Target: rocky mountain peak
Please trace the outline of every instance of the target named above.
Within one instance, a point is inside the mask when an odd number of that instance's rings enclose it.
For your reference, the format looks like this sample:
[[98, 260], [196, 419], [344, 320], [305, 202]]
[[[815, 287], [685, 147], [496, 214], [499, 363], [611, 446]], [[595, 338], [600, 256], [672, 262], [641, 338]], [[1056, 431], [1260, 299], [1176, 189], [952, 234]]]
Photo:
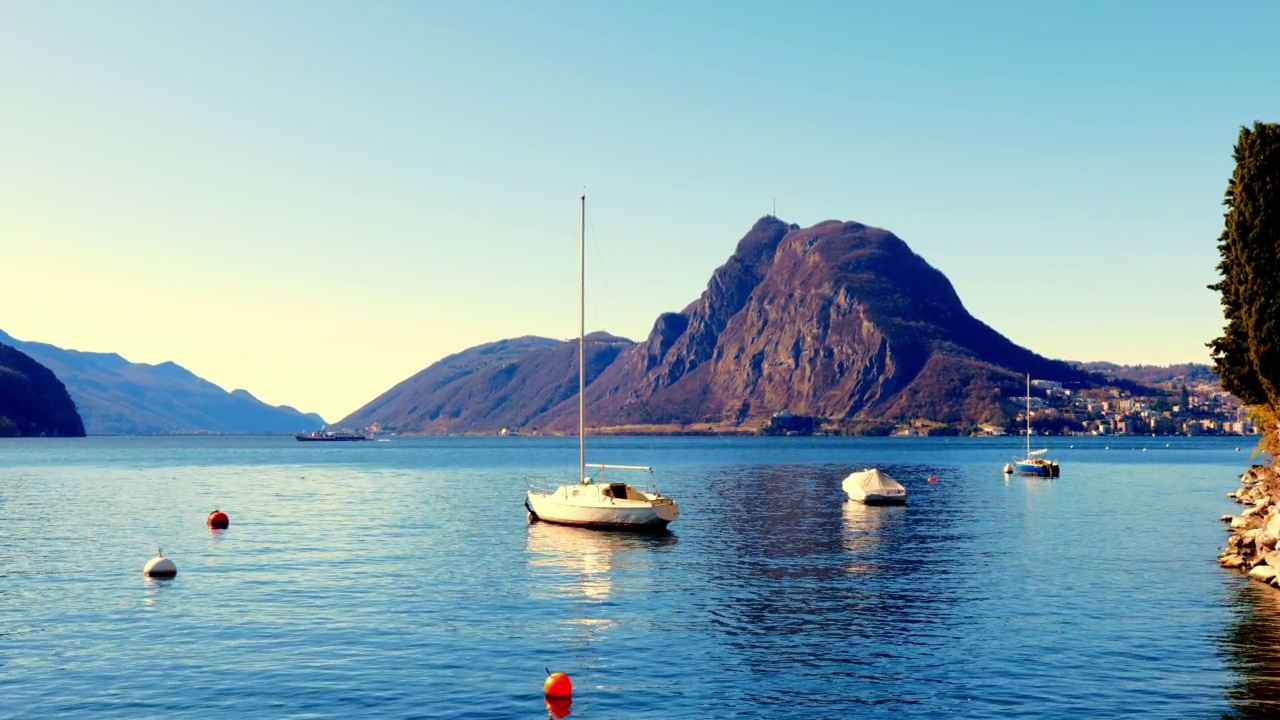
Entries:
[[[967, 313], [949, 280], [891, 232], [860, 223], [829, 220], [804, 229], [770, 217], [761, 219], [739, 242], [733, 256], [713, 274], [703, 295], [681, 312], [661, 315], [647, 340], [608, 369], [588, 391], [593, 416], [608, 424], [712, 422], [736, 424], [763, 419], [781, 410], [833, 418], [875, 417], [917, 411], [920, 404], [943, 403], [978, 392], [988, 399], [999, 397], [1000, 387], [1013, 386], [1021, 373], [1035, 371], [1039, 376], [1078, 379], [1084, 374], [1018, 347]], [[964, 417], [976, 422], [979, 410]]]

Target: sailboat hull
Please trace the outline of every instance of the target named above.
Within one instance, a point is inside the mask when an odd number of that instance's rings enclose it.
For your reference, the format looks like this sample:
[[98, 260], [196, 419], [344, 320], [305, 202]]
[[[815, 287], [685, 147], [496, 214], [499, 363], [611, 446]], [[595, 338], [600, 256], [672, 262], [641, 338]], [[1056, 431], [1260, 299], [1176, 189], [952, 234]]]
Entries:
[[559, 491], [549, 494], [530, 491], [527, 495], [526, 505], [536, 519], [559, 524], [617, 529], [654, 530], [664, 529], [679, 516], [678, 506], [668, 498], [656, 498], [647, 502], [641, 501], [621, 501], [610, 504], [597, 503], [587, 497], [580, 500], [565, 492]]
[[1059, 473], [1059, 468], [1056, 462], [1037, 459], [1025, 461], [1016, 461], [1013, 463], [1015, 472], [1019, 474], [1046, 477], [1057, 477]]

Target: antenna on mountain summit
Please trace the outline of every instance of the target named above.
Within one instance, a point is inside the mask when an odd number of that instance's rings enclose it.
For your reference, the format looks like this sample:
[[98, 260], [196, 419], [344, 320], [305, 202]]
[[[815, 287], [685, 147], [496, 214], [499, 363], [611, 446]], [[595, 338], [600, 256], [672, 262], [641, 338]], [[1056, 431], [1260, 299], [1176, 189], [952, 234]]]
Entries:
[[772, 216], [776, 218], [777, 217], [776, 212], [776, 195], [773, 199], [772, 210]]

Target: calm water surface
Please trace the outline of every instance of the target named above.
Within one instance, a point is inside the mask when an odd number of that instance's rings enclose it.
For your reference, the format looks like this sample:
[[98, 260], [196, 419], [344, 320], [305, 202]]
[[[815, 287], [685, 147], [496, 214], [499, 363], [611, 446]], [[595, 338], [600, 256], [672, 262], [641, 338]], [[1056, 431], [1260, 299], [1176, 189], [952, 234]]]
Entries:
[[[588, 460], [654, 465], [658, 485], [682, 504], [682, 518], [665, 537], [631, 536], [524, 522], [523, 490], [529, 479], [572, 478], [577, 457], [573, 438], [407, 438], [356, 444], [300, 444], [289, 438], [114, 438], [0, 442], [0, 716], [77, 718], [272, 717], [547, 718], [541, 687], [545, 665], [573, 676], [575, 718], [1118, 717], [1257, 718], [1280, 717], [1280, 593], [1218, 568], [1214, 560], [1226, 536], [1216, 516], [1240, 509], [1224, 497], [1249, 462], [1250, 438], [1054, 439], [1049, 445], [1064, 467], [1061, 480], [1004, 478], [1000, 467], [1021, 446], [1017, 439], [806, 439], [620, 438], [593, 440]], [[912, 495], [906, 508], [868, 508], [846, 502], [839, 483], [849, 471], [873, 464], [902, 480]], [[140, 570], [159, 545], [180, 567], [176, 580], [147, 581]], [[216, 505], [231, 514], [230, 529], [210, 532], [203, 520]]]

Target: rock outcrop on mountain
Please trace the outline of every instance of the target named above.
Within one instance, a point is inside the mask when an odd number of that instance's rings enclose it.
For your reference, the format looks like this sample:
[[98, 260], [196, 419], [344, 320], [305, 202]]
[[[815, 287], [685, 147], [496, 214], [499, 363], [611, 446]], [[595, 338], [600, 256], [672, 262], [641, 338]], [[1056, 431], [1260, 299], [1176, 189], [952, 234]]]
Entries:
[[[1015, 344], [968, 313], [948, 279], [889, 231], [851, 222], [827, 221], [806, 229], [765, 216], [740, 240], [731, 258], [713, 273], [703, 295], [680, 312], [659, 315], [648, 338], [636, 345], [611, 344], [607, 364], [593, 358], [593, 375], [586, 391], [588, 423], [594, 427], [676, 426], [703, 423], [720, 428], [758, 426], [780, 411], [853, 423], [923, 419], [957, 424], [1004, 423], [1014, 411], [1005, 398], [1022, 395], [1026, 374], [1079, 387], [1095, 385], [1100, 378], [1063, 362], [1045, 358]], [[569, 433], [576, 425], [576, 403], [567, 402], [577, 388], [566, 381], [574, 372], [572, 352], [561, 349], [555, 364], [532, 358], [550, 348], [518, 351], [503, 344], [502, 374], [493, 367], [452, 381], [435, 365], [389, 392], [427, 394], [434, 400], [401, 426], [407, 432], [495, 431], [502, 427]], [[484, 346], [453, 356], [457, 359], [493, 346]], [[552, 389], [531, 402], [538, 386]], [[374, 417], [357, 413], [351, 421]]]
[[[544, 419], [564, 415], [571, 406], [576, 421], [578, 378], [578, 340], [560, 341], [547, 338], [529, 336], [480, 345], [445, 358], [400, 383], [339, 422], [343, 427], [368, 427], [375, 425], [398, 432], [435, 434], [496, 432], [502, 428], [536, 430]], [[587, 382], [591, 382], [625, 351], [635, 346], [632, 341], [601, 332], [586, 336]]]
[[11, 345], [0, 344], [0, 437], [28, 436], [63, 437], [84, 437], [85, 431], [82, 420], [64, 385], [50, 370]]
[[245, 390], [227, 391], [172, 362], [153, 365], [129, 362], [118, 354], [66, 350], [49, 344], [19, 341], [0, 331], [0, 341], [15, 346], [50, 369], [62, 382], [83, 418], [85, 431], [93, 435], [215, 433], [289, 433], [320, 428], [324, 425], [323, 418], [313, 413], [302, 413], [291, 407], [267, 405]]

